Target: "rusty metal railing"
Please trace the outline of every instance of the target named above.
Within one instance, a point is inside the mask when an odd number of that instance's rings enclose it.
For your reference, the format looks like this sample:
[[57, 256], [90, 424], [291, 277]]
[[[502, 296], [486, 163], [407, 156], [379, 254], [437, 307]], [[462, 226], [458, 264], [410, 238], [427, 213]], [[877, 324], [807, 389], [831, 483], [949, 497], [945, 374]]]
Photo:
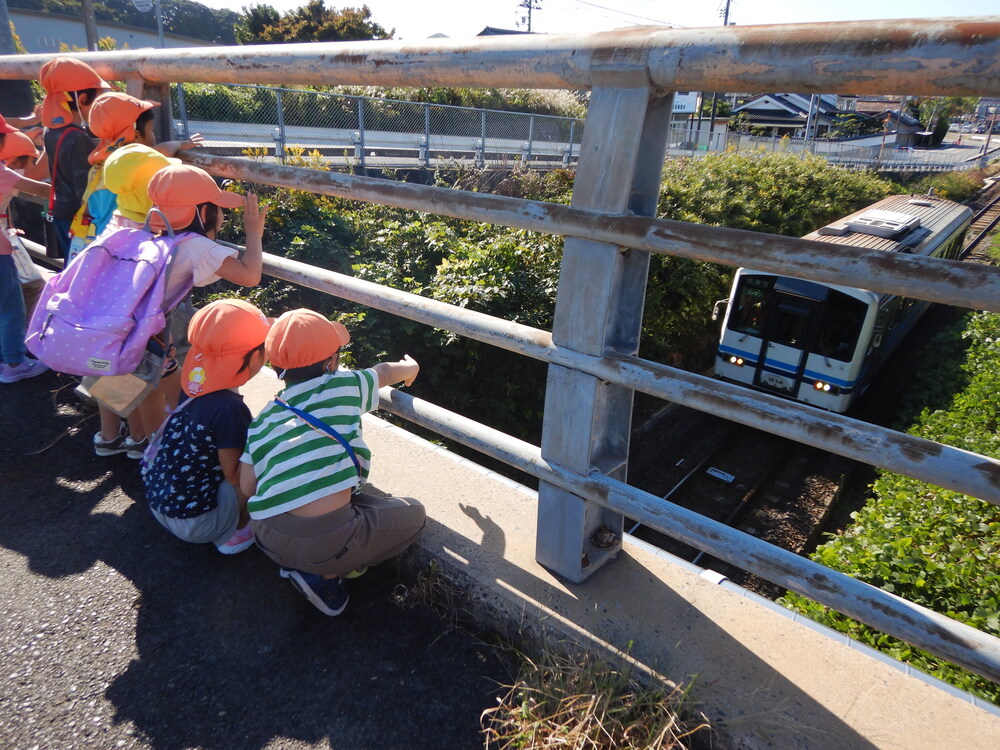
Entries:
[[[130, 90], [165, 99], [169, 82], [559, 87], [593, 90], [571, 207], [196, 154], [184, 157], [219, 175], [566, 236], [553, 332], [539, 331], [272, 256], [266, 258], [267, 273], [546, 361], [550, 364], [542, 447], [532, 446], [390, 389], [381, 394], [385, 408], [540, 477], [537, 559], [571, 580], [579, 581], [613, 558], [619, 546], [599, 550], [588, 540], [599, 525], [621, 534], [624, 513], [708, 553], [807, 596], [993, 680], [1000, 681], [1000, 640], [644, 493], [625, 483], [631, 398], [636, 389], [999, 503], [1000, 465], [998, 461], [674, 370], [636, 357], [649, 254], [665, 253], [737, 266], [751, 259], [757, 269], [1000, 312], [1000, 270], [844, 248], [834, 263], [812, 242], [654, 219], [673, 90], [799, 91], [929, 95], [1000, 95], [1000, 17], [683, 30], [641, 29], [589, 35], [307, 45], [91, 53], [80, 55], [108, 79], [129, 80]], [[32, 78], [48, 56], [0, 57], [0, 78]]]

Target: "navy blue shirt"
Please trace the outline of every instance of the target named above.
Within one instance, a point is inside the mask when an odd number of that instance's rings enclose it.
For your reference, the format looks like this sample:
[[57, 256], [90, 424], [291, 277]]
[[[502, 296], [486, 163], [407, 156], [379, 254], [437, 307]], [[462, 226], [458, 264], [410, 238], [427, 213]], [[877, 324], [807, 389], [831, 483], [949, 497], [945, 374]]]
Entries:
[[151, 508], [166, 516], [174, 518], [193, 518], [217, 508], [217, 493], [224, 476], [218, 457], [218, 449], [244, 449], [251, 414], [241, 395], [231, 390], [222, 390], [196, 397], [172, 414], [165, 426], [156, 458], [143, 474], [147, 499]]

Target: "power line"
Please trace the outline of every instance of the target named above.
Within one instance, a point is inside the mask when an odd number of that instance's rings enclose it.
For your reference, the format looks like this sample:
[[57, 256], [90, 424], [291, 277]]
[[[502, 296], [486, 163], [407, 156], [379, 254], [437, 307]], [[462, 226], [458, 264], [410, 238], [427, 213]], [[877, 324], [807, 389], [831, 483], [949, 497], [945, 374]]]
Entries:
[[630, 13], [583, 0], [574, 0], [574, 2], [622, 15], [647, 21], [651, 21], [658, 24], [681, 28], [685, 27], [677, 24], [647, 17]]

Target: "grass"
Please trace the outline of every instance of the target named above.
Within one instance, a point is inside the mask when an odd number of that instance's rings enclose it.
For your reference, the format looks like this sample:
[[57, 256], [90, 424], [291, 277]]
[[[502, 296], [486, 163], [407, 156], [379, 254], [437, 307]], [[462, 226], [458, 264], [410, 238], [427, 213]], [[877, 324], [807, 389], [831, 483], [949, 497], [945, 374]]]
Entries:
[[676, 686], [650, 685], [588, 653], [562, 653], [545, 650], [538, 661], [521, 654], [521, 668], [517, 679], [499, 700], [499, 705], [482, 713], [486, 750], [500, 750], [556, 748], [574, 750], [682, 750], [692, 747], [690, 741], [709, 737], [709, 724], [687, 707], [687, 690]]
[[[687, 689], [632, 669], [615, 665], [590, 652], [552, 647], [531, 637], [521, 637], [521, 647], [511, 645], [507, 635], [477, 633], [489, 642], [517, 675], [512, 684], [503, 685], [497, 705], [483, 712], [481, 719], [485, 750], [502, 750], [559, 748], [563, 750], [679, 750], [707, 746], [711, 731], [706, 719], [692, 708]], [[392, 597], [399, 608], [432, 610], [445, 624], [447, 631], [476, 632], [467, 593], [449, 579], [433, 559], [413, 580], [397, 585]]]

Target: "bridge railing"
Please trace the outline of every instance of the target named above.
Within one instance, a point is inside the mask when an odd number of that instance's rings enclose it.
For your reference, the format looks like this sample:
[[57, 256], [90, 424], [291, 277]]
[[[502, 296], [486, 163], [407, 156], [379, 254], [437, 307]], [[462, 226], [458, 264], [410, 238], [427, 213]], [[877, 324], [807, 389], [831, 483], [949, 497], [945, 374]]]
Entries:
[[[649, 256], [662, 253], [779, 273], [1000, 313], [1000, 269], [846, 247], [833, 259], [819, 242], [654, 219], [666, 149], [673, 90], [828, 91], [922, 95], [1000, 95], [1000, 17], [984, 18], [686, 30], [643, 29], [590, 35], [429, 41], [422, 45], [387, 42], [95, 53], [81, 55], [107, 79], [127, 80], [131, 91], [169, 103], [169, 84], [180, 81], [349, 85], [444, 86], [590, 88], [592, 92], [571, 207], [204, 154], [184, 157], [218, 175], [565, 236], [553, 331], [546, 332], [270, 255], [264, 269], [275, 276], [545, 361], [550, 365], [541, 446], [533, 446], [389, 388], [380, 393], [383, 407], [540, 478], [536, 554], [540, 563], [572, 581], [583, 581], [620, 551], [624, 515], [994, 680], [1000, 680], [1000, 640], [631, 487], [626, 482], [632, 396], [641, 391], [1000, 504], [1000, 461], [852, 420], [664, 366], [637, 357]], [[47, 56], [0, 57], [0, 78], [34, 78]]]
[[200, 131], [209, 146], [234, 149], [254, 147], [272, 150], [281, 159], [289, 145], [315, 149], [334, 161], [345, 160], [356, 167], [430, 167], [464, 159], [482, 166], [509, 166], [518, 162], [525, 166], [576, 166], [585, 121], [575, 118], [285, 88], [250, 85], [195, 85], [179, 83], [174, 88], [174, 115], [183, 137]]

